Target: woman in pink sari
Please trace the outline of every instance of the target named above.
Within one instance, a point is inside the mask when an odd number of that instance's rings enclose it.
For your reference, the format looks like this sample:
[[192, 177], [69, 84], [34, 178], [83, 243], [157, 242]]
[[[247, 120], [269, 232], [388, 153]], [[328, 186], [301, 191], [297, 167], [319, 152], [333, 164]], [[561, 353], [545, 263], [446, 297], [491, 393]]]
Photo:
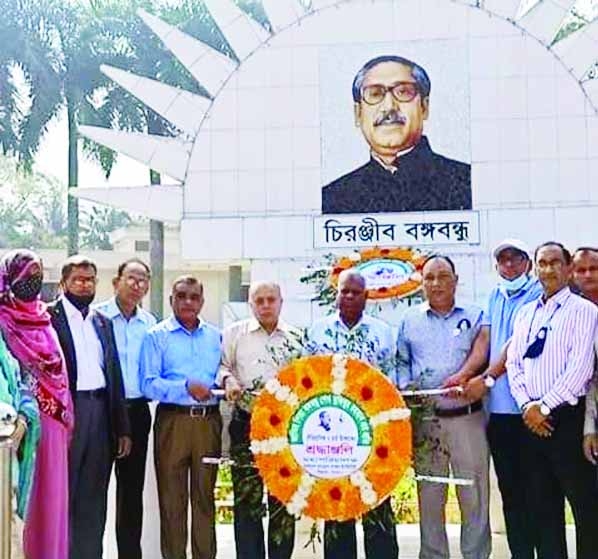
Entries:
[[24, 536], [24, 551], [26, 559], [68, 559], [69, 546], [68, 515], [68, 447], [73, 424], [72, 404], [68, 384], [68, 378], [61, 350], [44, 303], [39, 299], [42, 283], [43, 273], [41, 261], [37, 255], [27, 250], [16, 250], [6, 254], [0, 262], [0, 332], [14, 358], [19, 362], [23, 381], [34, 395], [38, 403], [41, 421], [41, 435], [36, 455], [30, 499], [25, 519]]

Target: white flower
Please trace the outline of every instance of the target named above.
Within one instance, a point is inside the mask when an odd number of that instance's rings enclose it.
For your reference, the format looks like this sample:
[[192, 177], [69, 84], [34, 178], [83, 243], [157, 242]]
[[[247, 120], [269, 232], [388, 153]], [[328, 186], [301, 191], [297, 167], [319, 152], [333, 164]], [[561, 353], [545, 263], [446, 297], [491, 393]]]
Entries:
[[390, 420], [400, 420], [409, 419], [411, 412], [408, 408], [394, 408], [390, 410], [389, 409]]
[[357, 487], [361, 487], [364, 483], [368, 483], [364, 473], [360, 470], [359, 470], [350, 475], [350, 479], [351, 483]]
[[277, 378], [274, 377], [267, 381], [265, 385], [265, 389], [269, 392], [273, 394], [274, 394], [278, 391], [281, 386]]
[[410, 416], [410, 410], [406, 408], [395, 408], [383, 411], [370, 418], [370, 426], [375, 427], [388, 423], [390, 421], [396, 421], [408, 419]]
[[377, 496], [376, 492], [372, 489], [370, 488], [366, 488], [368, 489], [362, 489], [360, 492], [361, 497], [363, 502], [367, 505], [374, 505], [377, 501]]
[[288, 441], [286, 437], [271, 437], [273, 438], [262, 440], [251, 440], [250, 448], [253, 454], [275, 454], [287, 447]]
[[289, 386], [284, 385], [279, 387], [275, 394], [276, 399], [282, 402], [285, 402], [290, 395], [291, 391]]
[[288, 397], [286, 401], [288, 405], [292, 407], [296, 407], [299, 403], [299, 399], [295, 393], [291, 393]]
[[345, 388], [345, 382], [341, 380], [334, 380], [332, 384], [332, 391], [333, 393], [338, 395], [342, 394]]
[[348, 257], [351, 261], [355, 262], [359, 262], [361, 260], [361, 256], [360, 253], [356, 252], [352, 252]]

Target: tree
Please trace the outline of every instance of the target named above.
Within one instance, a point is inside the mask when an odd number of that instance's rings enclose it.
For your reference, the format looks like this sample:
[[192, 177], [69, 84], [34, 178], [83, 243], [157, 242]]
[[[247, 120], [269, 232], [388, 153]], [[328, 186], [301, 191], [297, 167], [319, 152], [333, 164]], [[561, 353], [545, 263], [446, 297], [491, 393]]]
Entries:
[[42, 248], [64, 248], [66, 244], [66, 216], [64, 195], [67, 189], [60, 181], [37, 172], [24, 173], [18, 166], [15, 158], [0, 155], [0, 248], [25, 247], [37, 249]]

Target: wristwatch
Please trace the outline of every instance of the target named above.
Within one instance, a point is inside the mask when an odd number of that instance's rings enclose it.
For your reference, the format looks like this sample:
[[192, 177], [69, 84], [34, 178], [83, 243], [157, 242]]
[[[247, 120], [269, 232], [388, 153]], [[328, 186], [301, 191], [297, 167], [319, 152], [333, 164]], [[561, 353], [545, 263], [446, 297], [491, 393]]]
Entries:
[[490, 389], [493, 388], [496, 383], [496, 379], [492, 376], [493, 375], [487, 374], [484, 379], [484, 383], [486, 387]]
[[546, 404], [542, 403], [540, 405], [540, 410], [541, 414], [545, 416], [549, 416], [551, 411], [549, 407]]

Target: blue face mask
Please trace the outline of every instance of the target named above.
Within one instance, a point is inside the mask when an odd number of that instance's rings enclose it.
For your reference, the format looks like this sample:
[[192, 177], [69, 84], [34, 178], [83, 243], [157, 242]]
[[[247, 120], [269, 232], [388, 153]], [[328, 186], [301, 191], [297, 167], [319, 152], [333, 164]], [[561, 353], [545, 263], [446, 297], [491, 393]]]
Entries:
[[499, 285], [499, 289], [507, 296], [511, 293], [518, 291], [524, 287], [527, 283], [529, 278], [527, 274], [523, 274], [515, 278], [510, 280], [505, 278], [500, 277]]

